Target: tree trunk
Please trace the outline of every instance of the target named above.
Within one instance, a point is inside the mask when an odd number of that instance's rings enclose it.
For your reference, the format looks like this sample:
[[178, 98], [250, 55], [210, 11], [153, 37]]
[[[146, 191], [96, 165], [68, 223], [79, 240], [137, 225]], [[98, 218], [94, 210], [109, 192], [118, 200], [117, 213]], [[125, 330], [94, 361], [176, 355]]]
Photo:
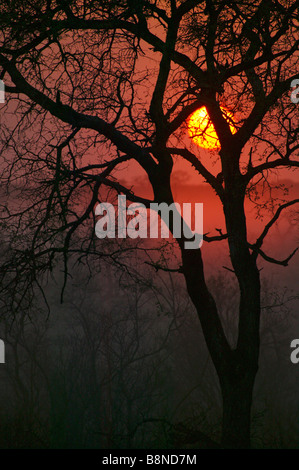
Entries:
[[[230, 255], [235, 274], [239, 285], [240, 295], [238, 331], [238, 337], [236, 349], [232, 349], [225, 334], [218, 309], [214, 299], [209, 290], [205, 280], [204, 267], [200, 249], [190, 250], [185, 248], [183, 238], [177, 240], [181, 250], [182, 258], [182, 269], [185, 279], [188, 293], [196, 309], [200, 321], [207, 346], [220, 381], [223, 403], [222, 446], [226, 448], [250, 448], [250, 421], [253, 387], [258, 368], [259, 348], [260, 290], [260, 280], [255, 258], [251, 256], [248, 245], [244, 207], [245, 187], [241, 183], [241, 176], [237, 169], [228, 167], [228, 171], [231, 175], [231, 180], [227, 186], [224, 205]], [[169, 178], [164, 180], [152, 181], [155, 192], [155, 199], [169, 204], [173, 202]], [[228, 163], [229, 167], [238, 160], [229, 154]], [[172, 220], [169, 227], [172, 231]]]
[[222, 381], [221, 386], [223, 405], [222, 442], [222, 447], [226, 448], [243, 449], [250, 448], [250, 429], [251, 415], [252, 395], [256, 373], [252, 372], [248, 372], [245, 370], [241, 370], [237, 376], [232, 378], [226, 378]]

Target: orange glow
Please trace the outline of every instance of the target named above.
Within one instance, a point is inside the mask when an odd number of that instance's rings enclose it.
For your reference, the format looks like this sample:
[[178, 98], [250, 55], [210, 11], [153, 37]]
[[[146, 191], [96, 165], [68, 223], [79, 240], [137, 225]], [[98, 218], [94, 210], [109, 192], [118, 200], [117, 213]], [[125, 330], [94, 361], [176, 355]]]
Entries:
[[[195, 111], [190, 117], [188, 121], [188, 132], [190, 137], [195, 144], [203, 148], [214, 150], [220, 148], [220, 143], [217, 136], [215, 129], [209, 117], [206, 107], [203, 106]], [[236, 133], [236, 129], [233, 124], [233, 115], [229, 111], [222, 107], [221, 106], [221, 110], [226, 119], [230, 124], [230, 129], [232, 133]]]

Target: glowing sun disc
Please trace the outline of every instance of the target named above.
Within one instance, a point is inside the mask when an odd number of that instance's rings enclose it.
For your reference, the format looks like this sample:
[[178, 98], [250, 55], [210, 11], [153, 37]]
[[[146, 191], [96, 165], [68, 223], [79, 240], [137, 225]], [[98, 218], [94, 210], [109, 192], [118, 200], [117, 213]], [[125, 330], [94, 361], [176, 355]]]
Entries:
[[[188, 123], [188, 133], [193, 142], [197, 145], [203, 148], [214, 150], [220, 148], [220, 143], [218, 139], [216, 131], [209, 117], [206, 107], [203, 106], [195, 111], [189, 118]], [[229, 123], [231, 132], [235, 134], [236, 130], [233, 124], [233, 115], [229, 111], [222, 107], [221, 106], [221, 110], [225, 118]]]

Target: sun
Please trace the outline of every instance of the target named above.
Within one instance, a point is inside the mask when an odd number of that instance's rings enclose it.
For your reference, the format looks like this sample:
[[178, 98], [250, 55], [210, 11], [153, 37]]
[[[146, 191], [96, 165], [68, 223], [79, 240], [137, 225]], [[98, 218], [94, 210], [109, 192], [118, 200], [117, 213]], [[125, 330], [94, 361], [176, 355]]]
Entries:
[[[215, 129], [209, 117], [208, 111], [205, 106], [203, 106], [195, 111], [190, 117], [188, 121], [188, 133], [193, 142], [197, 145], [203, 148], [211, 150], [220, 149], [220, 144]], [[231, 132], [234, 133], [236, 132], [236, 128], [233, 124], [233, 116], [231, 112], [224, 108], [220, 107], [221, 110], [226, 119], [229, 123]]]

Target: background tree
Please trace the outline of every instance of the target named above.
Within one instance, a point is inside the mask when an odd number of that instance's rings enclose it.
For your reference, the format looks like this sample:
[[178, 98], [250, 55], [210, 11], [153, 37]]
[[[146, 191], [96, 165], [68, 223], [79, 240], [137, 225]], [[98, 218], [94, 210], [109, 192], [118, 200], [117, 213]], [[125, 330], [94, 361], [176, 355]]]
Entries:
[[[184, 277], [188, 293], [197, 311], [207, 346], [220, 382], [223, 404], [222, 446], [236, 448], [250, 446], [250, 411], [259, 355], [260, 279], [257, 258], [287, 266], [294, 252], [281, 261], [265, 253], [262, 244], [281, 213], [299, 200], [272, 201], [273, 215], [254, 244], [248, 240], [244, 200], [255, 197], [260, 179], [271, 188], [273, 184], [268, 176], [270, 171], [283, 168], [292, 169], [298, 168], [295, 117], [296, 107], [289, 98], [290, 83], [296, 76], [295, 66], [298, 1], [271, 1], [240, 2], [187, 0], [120, 2], [34, 0], [26, 5], [18, 1], [2, 3], [0, 12], [2, 25], [0, 55], [1, 76], [5, 81], [9, 100], [3, 110], [1, 128], [3, 151], [2, 177], [7, 195], [13, 203], [3, 205], [2, 218], [7, 227], [5, 243], [8, 248], [2, 267], [3, 299], [8, 291], [13, 293], [8, 309], [20, 305], [25, 293], [41, 287], [40, 276], [54, 267], [60, 256], [64, 262], [64, 287], [68, 278], [68, 263], [70, 256], [97, 256], [93, 231], [94, 207], [97, 201], [107, 196], [107, 187], [147, 206], [152, 200], [134, 193], [130, 183], [126, 185], [119, 169], [125, 169], [134, 179], [136, 163], [148, 177], [155, 202], [171, 204], [173, 200], [171, 181], [174, 160], [179, 157], [191, 164], [200, 181], [204, 180], [212, 187], [222, 204], [226, 229], [213, 237], [205, 235], [205, 242], [227, 240], [232, 269], [239, 287], [239, 309], [236, 342], [232, 344], [225, 333], [216, 303], [206, 282], [201, 250], [185, 250], [183, 238], [177, 240], [181, 255], [180, 271]], [[187, 118], [200, 106], [205, 106], [217, 133], [220, 145], [217, 158], [218, 173], [201, 159], [199, 151], [184, 139]], [[116, 243], [101, 246], [100, 256], [119, 263], [123, 252]], [[236, 133], [232, 132], [223, 110], [224, 105], [236, 118]]]

